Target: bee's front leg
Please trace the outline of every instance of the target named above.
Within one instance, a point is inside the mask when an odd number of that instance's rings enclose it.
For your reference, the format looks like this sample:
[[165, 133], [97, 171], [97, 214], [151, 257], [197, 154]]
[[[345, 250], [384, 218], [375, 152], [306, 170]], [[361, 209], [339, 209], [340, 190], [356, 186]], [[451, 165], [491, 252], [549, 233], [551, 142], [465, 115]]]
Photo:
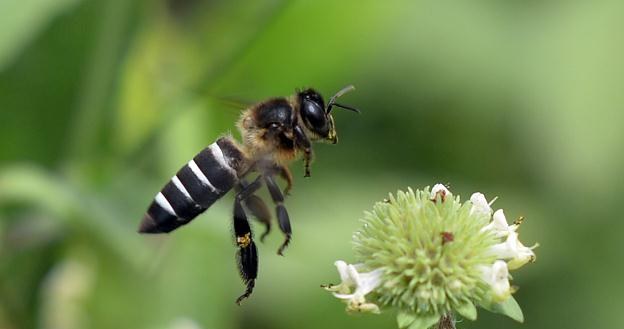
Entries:
[[309, 139], [305, 134], [303, 130], [299, 125], [295, 125], [293, 129], [295, 141], [296, 145], [303, 150], [304, 154], [304, 160], [305, 172], [304, 177], [310, 177], [310, 166], [313, 156], [311, 143]]
[[283, 179], [286, 181], [286, 186], [283, 190], [283, 194], [287, 196], [289, 195], [293, 185], [293, 177], [291, 172], [287, 166], [275, 164], [273, 169], [272, 170], [273, 174], [278, 175]]

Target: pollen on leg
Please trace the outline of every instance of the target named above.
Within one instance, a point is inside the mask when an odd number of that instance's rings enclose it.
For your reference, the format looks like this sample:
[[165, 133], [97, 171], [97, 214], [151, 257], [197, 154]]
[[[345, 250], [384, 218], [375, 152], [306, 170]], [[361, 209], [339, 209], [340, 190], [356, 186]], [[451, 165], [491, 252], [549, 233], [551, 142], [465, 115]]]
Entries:
[[240, 247], [245, 248], [250, 244], [251, 240], [250, 233], [246, 233], [245, 235], [237, 237], [237, 245]]

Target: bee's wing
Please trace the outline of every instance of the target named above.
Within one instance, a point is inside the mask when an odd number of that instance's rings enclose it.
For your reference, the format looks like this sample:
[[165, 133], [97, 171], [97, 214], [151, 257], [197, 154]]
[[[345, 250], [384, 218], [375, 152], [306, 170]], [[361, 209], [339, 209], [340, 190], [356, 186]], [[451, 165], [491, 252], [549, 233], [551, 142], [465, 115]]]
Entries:
[[222, 105], [226, 108], [239, 111], [250, 107], [255, 103], [237, 96], [211, 96], [209, 97], [217, 103]]

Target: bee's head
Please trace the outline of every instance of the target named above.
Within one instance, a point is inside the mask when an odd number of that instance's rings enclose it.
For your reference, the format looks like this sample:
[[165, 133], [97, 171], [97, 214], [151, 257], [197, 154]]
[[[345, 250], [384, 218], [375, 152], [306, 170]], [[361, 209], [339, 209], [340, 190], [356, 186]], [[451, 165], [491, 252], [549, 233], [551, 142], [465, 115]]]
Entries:
[[335, 144], [338, 141], [333, 118], [331, 112], [333, 106], [339, 107], [359, 113], [357, 109], [347, 106], [335, 103], [336, 99], [346, 93], [354, 89], [354, 86], [347, 86], [334, 95], [330, 100], [326, 108], [323, 98], [318, 92], [313, 89], [308, 89], [298, 92], [300, 107], [300, 113], [306, 127], [309, 130], [315, 135], [311, 139], [321, 139], [326, 140]]

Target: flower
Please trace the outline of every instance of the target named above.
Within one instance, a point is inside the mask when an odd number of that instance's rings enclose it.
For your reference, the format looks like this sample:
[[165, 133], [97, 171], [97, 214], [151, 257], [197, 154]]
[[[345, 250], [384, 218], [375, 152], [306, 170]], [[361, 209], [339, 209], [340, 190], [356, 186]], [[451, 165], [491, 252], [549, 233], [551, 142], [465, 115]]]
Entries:
[[507, 264], [508, 268], [512, 270], [519, 268], [529, 262], [534, 262], [536, 257], [531, 248], [525, 246], [519, 241], [517, 232], [513, 231], [509, 231], [506, 241], [493, 246], [489, 249], [489, 253], [495, 256], [499, 259], [506, 260], [510, 260]]
[[447, 195], [452, 195], [445, 185], [441, 184], [437, 184], [431, 189], [430, 198], [432, 201], [436, 201], [438, 194], [443, 202], [446, 200]]
[[400, 191], [381, 202], [376, 203], [371, 211], [365, 212], [362, 226], [353, 236], [353, 250], [358, 263], [353, 265], [342, 261], [335, 261], [341, 280], [341, 284], [325, 286], [327, 290], [346, 302], [348, 311], [370, 312], [377, 313], [386, 308], [398, 309], [397, 321], [400, 328], [426, 329], [455, 312], [467, 319], [475, 320], [477, 315], [476, 305], [488, 310], [504, 314], [519, 321], [523, 319], [521, 310], [513, 298], [509, 272], [536, 258], [534, 252], [520, 243], [517, 231], [520, 222], [508, 225], [503, 210], [498, 210], [492, 214], [491, 204], [482, 193], [473, 193], [469, 202], [463, 203], [442, 184], [437, 184], [431, 189]]
[[509, 274], [507, 264], [503, 261], [497, 260], [490, 266], [480, 266], [479, 268], [482, 274], [482, 278], [491, 288], [492, 297], [493, 297], [495, 301], [501, 302], [505, 300], [511, 296], [511, 287], [509, 281]]
[[[362, 266], [358, 264], [354, 265], [348, 264], [341, 260], [334, 262], [337, 268], [342, 282], [337, 285], [331, 285], [325, 286], [325, 289], [333, 292], [336, 298], [347, 300], [347, 310], [351, 311], [379, 313], [379, 307], [375, 304], [366, 302], [365, 296], [376, 288], [380, 284], [380, 280], [383, 269], [377, 269], [370, 272], [363, 273], [359, 273], [357, 268]], [[355, 288], [351, 294], [351, 288]]]
[[492, 221], [481, 230], [485, 230], [483, 231], [489, 230], [495, 233], [496, 237], [503, 237], [507, 236], [511, 233], [516, 231], [519, 225], [519, 224], [508, 225], [503, 209], [499, 209], [494, 213]]
[[483, 193], [476, 192], [471, 195], [470, 200], [472, 204], [472, 207], [470, 211], [471, 215], [475, 213], [484, 215], [491, 216], [492, 212], [491, 204], [496, 200], [494, 198], [489, 204], [485, 197]]

